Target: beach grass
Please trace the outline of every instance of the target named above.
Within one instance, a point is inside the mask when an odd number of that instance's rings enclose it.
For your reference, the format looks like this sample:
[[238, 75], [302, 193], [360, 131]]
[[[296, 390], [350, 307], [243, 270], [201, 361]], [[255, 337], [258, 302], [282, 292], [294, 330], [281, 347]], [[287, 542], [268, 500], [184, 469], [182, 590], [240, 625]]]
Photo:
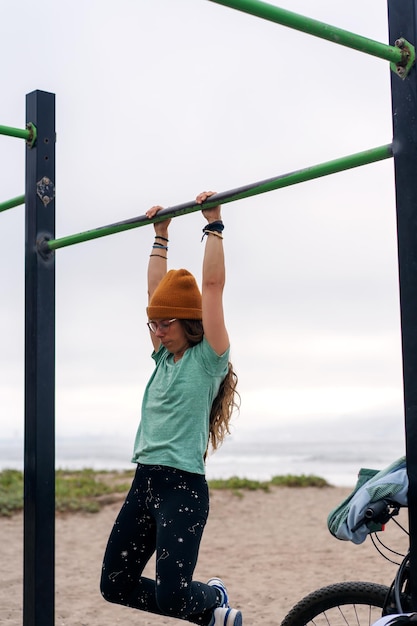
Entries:
[[[60, 469], [56, 471], [55, 491], [56, 509], [58, 513], [68, 513], [75, 512], [94, 513], [99, 511], [103, 506], [122, 499], [127, 492], [134, 474], [134, 470], [118, 471], [101, 471], [85, 468], [87, 469], [70, 471]], [[275, 487], [330, 487], [329, 483], [322, 478], [312, 475], [285, 475], [273, 477], [270, 481], [259, 481], [236, 477], [207, 481], [211, 490], [219, 489], [230, 490], [234, 495], [243, 496], [245, 491], [262, 490], [266, 492]], [[11, 469], [6, 469], [0, 472], [0, 517], [8, 517], [23, 510], [23, 493], [24, 485], [23, 472]]]

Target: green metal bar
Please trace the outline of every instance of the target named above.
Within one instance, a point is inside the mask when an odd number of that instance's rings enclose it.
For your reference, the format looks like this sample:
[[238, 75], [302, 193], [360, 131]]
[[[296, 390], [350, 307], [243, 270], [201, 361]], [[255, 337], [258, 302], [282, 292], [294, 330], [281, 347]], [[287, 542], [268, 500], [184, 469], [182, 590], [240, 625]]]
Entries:
[[22, 195], [4, 202], [0, 203], [0, 212], [4, 211], [23, 204], [25, 203], [25, 195]]
[[396, 64], [404, 64], [404, 52], [400, 49], [350, 32], [298, 14], [266, 3], [259, 0], [210, 0], [210, 1], [274, 22], [347, 47], [387, 60]]
[[[390, 143], [382, 146], [296, 171], [254, 183], [232, 190], [218, 193], [203, 204], [205, 208], [213, 207], [220, 203], [224, 204], [289, 186], [349, 169], [386, 159], [392, 157], [392, 147]], [[150, 220], [144, 215], [94, 229], [56, 239], [45, 240], [40, 243], [41, 252], [46, 254], [53, 250], [80, 243], [164, 220], [169, 217], [173, 217], [201, 210], [201, 206], [192, 201], [187, 203], [166, 208], [160, 211], [154, 219]]]
[[0, 134], [3, 135], [11, 136], [28, 140], [29, 136], [29, 130], [25, 129], [21, 129], [5, 126], [0, 126]]
[[26, 129], [22, 129], [5, 126], [0, 125], [0, 135], [5, 135], [23, 139], [32, 147], [36, 139], [36, 127], [32, 123], [28, 123]]

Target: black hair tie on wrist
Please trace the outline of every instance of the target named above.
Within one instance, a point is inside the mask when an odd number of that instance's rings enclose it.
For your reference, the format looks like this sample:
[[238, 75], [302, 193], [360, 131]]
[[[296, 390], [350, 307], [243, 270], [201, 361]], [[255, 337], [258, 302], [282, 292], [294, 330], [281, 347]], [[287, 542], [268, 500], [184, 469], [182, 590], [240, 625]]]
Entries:
[[203, 229], [203, 233], [210, 232], [217, 232], [221, 233], [224, 229], [224, 225], [222, 220], [218, 220], [211, 223], [208, 223]]
[[206, 224], [206, 226], [202, 229], [203, 235], [201, 241], [203, 241], [204, 237], [208, 235], [210, 233], [215, 235], [222, 239], [223, 239], [222, 232], [224, 229], [224, 225], [222, 220], [218, 220], [211, 223]]

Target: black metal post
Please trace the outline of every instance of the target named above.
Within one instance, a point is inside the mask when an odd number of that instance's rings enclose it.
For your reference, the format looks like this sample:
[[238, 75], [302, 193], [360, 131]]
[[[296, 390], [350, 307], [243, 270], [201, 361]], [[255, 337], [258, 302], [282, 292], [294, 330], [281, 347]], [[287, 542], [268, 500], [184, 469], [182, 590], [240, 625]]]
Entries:
[[[396, 188], [399, 271], [403, 366], [407, 469], [409, 481], [408, 502], [410, 541], [411, 590], [413, 609], [417, 610], [417, 73], [415, 65], [404, 80], [392, 73], [391, 78], [393, 129], [393, 148]], [[417, 42], [417, 0], [388, 0], [389, 33], [391, 45], [403, 36], [415, 46]]]
[[26, 95], [26, 108], [27, 122], [32, 122], [37, 128], [38, 133], [35, 145], [27, 148], [26, 165], [26, 228], [25, 277], [25, 435], [24, 458], [24, 561], [23, 626], [54, 626], [54, 616], [55, 506], [55, 430], [54, 426], [55, 382], [55, 263], [54, 254], [42, 255], [38, 248], [38, 241], [46, 236], [53, 238], [55, 234], [55, 202], [54, 198], [55, 166], [55, 95], [47, 92], [36, 91]]

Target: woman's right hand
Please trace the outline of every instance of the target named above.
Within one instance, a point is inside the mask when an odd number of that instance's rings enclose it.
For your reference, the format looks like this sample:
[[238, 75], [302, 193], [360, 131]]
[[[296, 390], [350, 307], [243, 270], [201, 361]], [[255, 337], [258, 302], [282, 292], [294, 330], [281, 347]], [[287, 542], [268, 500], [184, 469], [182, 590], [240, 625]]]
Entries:
[[[168, 218], [164, 220], [154, 223], [155, 234], [157, 235], [166, 236], [167, 231], [172, 218]], [[146, 211], [145, 215], [149, 219], [153, 219], [159, 211], [163, 209], [163, 207], [159, 205], [155, 205]]]

